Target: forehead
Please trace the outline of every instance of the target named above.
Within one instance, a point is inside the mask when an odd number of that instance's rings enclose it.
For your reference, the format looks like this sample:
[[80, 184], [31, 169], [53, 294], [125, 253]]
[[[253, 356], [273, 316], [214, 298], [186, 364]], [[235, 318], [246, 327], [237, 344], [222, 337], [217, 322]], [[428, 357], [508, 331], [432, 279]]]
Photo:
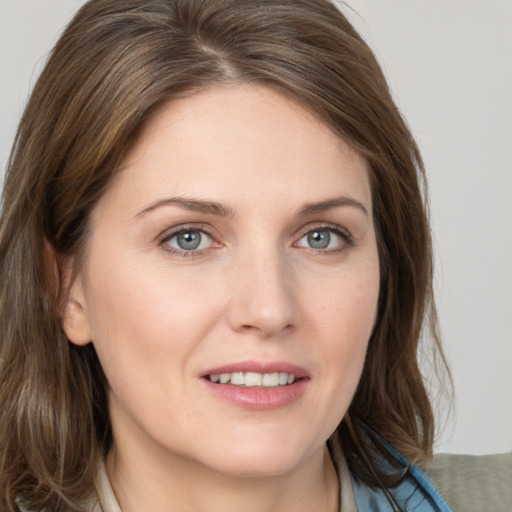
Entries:
[[135, 199], [166, 194], [200, 197], [211, 197], [224, 202], [269, 202], [297, 196], [303, 202], [314, 202], [336, 194], [351, 194], [369, 207], [371, 198], [366, 160], [349, 144], [338, 136], [318, 117], [296, 101], [268, 87], [244, 84], [208, 89], [163, 105], [146, 123], [137, 142], [129, 152], [116, 181], [127, 189], [131, 188]]

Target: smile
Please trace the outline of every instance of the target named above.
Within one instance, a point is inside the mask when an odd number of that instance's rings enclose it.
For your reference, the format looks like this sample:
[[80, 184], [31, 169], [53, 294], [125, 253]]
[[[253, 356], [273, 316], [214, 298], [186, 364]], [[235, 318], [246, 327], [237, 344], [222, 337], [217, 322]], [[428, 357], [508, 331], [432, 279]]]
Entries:
[[229, 384], [242, 387], [264, 387], [269, 388], [289, 385], [295, 382], [295, 375], [291, 373], [281, 372], [268, 373], [248, 372], [235, 372], [231, 373], [210, 374], [206, 377], [210, 382], [221, 384]]
[[267, 411], [287, 406], [297, 401], [305, 394], [311, 383], [311, 376], [306, 369], [296, 364], [285, 361], [265, 361], [250, 360], [229, 363], [209, 369], [202, 374], [200, 379], [210, 393], [217, 398], [243, 409], [255, 411]]

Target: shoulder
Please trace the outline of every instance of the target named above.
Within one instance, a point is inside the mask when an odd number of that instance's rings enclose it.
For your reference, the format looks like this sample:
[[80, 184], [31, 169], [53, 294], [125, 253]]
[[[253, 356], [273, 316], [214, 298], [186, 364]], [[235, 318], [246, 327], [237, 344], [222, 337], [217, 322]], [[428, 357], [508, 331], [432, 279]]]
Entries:
[[495, 512], [512, 512], [512, 452], [502, 454], [477, 456], [473, 455], [449, 454], [440, 454], [435, 456], [426, 472], [426, 474], [439, 490], [455, 512], [480, 512], [484, 510], [491, 510]]

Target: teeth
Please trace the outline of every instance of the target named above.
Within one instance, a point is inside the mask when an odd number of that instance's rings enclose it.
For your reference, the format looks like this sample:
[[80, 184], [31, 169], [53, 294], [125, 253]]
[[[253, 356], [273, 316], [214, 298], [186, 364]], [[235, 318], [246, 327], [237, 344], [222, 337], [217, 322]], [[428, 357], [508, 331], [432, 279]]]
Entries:
[[277, 373], [269, 373], [263, 374], [255, 372], [235, 372], [231, 373], [213, 374], [208, 376], [209, 380], [215, 383], [226, 384], [230, 383], [237, 386], [254, 387], [274, 387], [292, 384], [295, 380], [295, 375], [283, 372]]
[[247, 372], [245, 375], [244, 384], [248, 387], [255, 387], [262, 386], [262, 381], [263, 375], [259, 373], [251, 372]]
[[245, 383], [245, 376], [243, 372], [236, 372], [231, 374], [231, 383], [234, 385], [244, 385]]
[[279, 382], [279, 374], [277, 373], [274, 373], [270, 374], [264, 374], [262, 378], [262, 385], [266, 387], [273, 387], [278, 386]]

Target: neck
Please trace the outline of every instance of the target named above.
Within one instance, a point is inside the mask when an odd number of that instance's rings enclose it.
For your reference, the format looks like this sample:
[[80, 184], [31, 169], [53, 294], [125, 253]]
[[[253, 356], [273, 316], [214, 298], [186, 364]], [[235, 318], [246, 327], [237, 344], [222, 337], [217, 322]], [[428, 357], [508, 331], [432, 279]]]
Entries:
[[339, 510], [339, 488], [338, 477], [326, 448], [314, 454], [298, 466], [283, 474], [272, 476], [241, 476], [222, 473], [192, 460], [169, 454], [153, 457], [151, 453], [129, 450], [125, 452], [114, 446], [107, 456], [107, 470], [112, 486], [123, 512], [141, 512], [147, 510], [182, 512], [193, 510], [199, 512], [233, 512], [243, 510], [247, 512], [277, 512], [293, 510], [297, 512], [335, 512]]

